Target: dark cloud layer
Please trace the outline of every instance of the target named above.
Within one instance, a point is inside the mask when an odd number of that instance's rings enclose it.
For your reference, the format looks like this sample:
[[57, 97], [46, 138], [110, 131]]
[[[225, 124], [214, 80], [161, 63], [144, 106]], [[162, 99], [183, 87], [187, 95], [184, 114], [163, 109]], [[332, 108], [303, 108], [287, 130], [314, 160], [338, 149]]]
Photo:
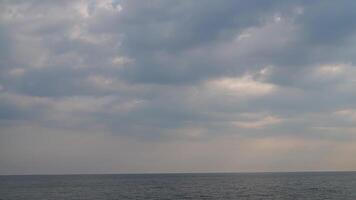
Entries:
[[9, 132], [18, 132], [16, 127], [29, 126], [31, 130], [44, 129], [50, 131], [66, 130], [77, 132], [85, 138], [85, 132], [106, 133], [143, 142], [206, 140], [230, 137], [254, 138], [293, 137], [308, 141], [323, 139], [334, 141], [354, 140], [356, 127], [356, 88], [355, 47], [356, 39], [355, 2], [350, 0], [340, 1], [282, 1], [276, 0], [254, 1], [199, 1], [138, 1], [134, 0], [114, 1], [41, 1], [37, 0], [23, 1], [4, 1], [0, 2], [0, 137], [7, 139]]

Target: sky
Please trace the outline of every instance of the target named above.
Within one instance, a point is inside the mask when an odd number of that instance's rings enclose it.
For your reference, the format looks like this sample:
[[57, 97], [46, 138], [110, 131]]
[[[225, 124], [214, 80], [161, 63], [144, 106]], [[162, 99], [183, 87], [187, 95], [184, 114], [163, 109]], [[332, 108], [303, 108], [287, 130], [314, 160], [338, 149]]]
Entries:
[[197, 0], [191, 1], [161, 0], [0, 0], [0, 174], [135, 173], [196, 172], [312, 171], [319, 170], [356, 170], [356, 1], [352, 0], [304, 0]]

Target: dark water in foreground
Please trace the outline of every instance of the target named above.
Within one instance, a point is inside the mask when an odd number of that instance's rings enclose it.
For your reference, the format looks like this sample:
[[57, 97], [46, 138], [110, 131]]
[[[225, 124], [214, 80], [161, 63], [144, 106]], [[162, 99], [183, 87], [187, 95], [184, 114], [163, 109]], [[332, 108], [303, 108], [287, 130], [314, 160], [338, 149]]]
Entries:
[[310, 172], [306, 173], [255, 173], [251, 174], [241, 173], [199, 174], [173, 174], [119, 175], [61, 175], [39, 176], [0, 176], [0, 200], [86, 200], [151, 199], [243, 199], [251, 200], [264, 199], [278, 200], [313, 199], [323, 200], [330, 199], [344, 200], [345, 199], [356, 200], [356, 172]]

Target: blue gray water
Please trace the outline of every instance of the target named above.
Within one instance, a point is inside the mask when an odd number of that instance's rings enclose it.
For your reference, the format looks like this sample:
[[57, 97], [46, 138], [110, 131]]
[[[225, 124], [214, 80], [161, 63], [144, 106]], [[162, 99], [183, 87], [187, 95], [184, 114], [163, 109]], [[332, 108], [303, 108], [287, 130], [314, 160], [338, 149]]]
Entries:
[[308, 173], [233, 173], [199, 174], [160, 174], [114, 175], [68, 175], [0, 176], [0, 200], [118, 200], [133, 199], [137, 200], [142, 199], [148, 200], [155, 199], [211, 199], [215, 200], [222, 199], [229, 199], [256, 200], [261, 199], [286, 200], [307, 199], [320, 200], [333, 199], [352, 200], [356, 199], [356, 172], [310, 172]]

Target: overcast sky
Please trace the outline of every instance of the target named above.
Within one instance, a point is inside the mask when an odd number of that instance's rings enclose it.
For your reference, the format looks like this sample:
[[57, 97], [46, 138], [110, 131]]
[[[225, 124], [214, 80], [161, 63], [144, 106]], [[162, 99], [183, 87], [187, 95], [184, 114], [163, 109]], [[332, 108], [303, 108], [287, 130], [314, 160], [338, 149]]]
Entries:
[[218, 172], [333, 170], [356, 170], [356, 0], [291, 1], [279, 0], [139, 0], [0, 0], [0, 174], [125, 173], [160, 172]]

